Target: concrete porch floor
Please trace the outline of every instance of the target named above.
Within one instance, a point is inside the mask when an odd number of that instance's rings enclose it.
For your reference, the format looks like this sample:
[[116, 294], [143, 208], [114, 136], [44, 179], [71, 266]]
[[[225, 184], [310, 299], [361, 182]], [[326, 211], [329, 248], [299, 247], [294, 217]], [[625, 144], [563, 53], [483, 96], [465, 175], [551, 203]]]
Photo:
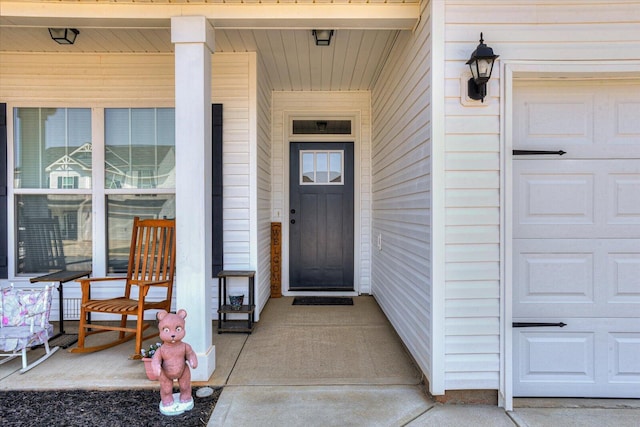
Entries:
[[[637, 426], [640, 419], [640, 400], [537, 399], [517, 400], [515, 410], [508, 413], [498, 407], [486, 405], [444, 405], [435, 403], [424, 389], [420, 374], [373, 297], [354, 297], [354, 306], [292, 306], [292, 297], [270, 299], [253, 334], [217, 334], [214, 327], [213, 342], [216, 347], [216, 370], [207, 382], [193, 382], [194, 386], [225, 387], [209, 422], [210, 426], [460, 426]], [[103, 389], [158, 388], [158, 383], [147, 380], [141, 362], [127, 359], [134, 347], [131, 342], [110, 349], [88, 354], [71, 354], [62, 349], [41, 365], [22, 375], [17, 372], [20, 367], [19, 359], [0, 366], [0, 390]], [[66, 331], [73, 332], [78, 322], [65, 322]], [[187, 328], [194, 328], [187, 318]]]

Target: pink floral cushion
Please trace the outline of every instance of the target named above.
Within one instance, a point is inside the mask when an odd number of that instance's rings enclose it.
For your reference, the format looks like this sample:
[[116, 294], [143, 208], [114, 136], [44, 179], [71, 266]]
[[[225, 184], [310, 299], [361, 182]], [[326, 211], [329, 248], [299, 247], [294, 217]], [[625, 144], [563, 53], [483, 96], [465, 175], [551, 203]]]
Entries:
[[0, 350], [11, 351], [44, 343], [53, 334], [53, 327], [48, 323], [51, 301], [51, 288], [36, 290], [15, 289], [11, 287], [1, 289], [0, 314], [2, 322], [0, 329]]

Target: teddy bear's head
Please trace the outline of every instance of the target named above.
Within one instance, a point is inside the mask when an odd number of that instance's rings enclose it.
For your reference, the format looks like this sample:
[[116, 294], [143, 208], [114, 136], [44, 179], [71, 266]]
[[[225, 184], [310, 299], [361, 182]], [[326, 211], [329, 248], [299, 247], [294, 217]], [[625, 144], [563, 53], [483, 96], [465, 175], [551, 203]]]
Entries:
[[158, 325], [160, 335], [160, 339], [165, 343], [173, 343], [181, 341], [185, 335], [185, 320], [187, 313], [184, 309], [180, 309], [177, 313], [170, 313], [164, 310], [161, 310], [157, 313]]

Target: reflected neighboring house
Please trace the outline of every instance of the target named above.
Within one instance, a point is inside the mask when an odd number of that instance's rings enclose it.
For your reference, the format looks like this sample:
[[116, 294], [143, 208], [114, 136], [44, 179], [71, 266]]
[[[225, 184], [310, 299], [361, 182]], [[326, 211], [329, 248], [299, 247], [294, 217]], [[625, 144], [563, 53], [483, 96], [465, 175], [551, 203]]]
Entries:
[[107, 146], [105, 158], [106, 174], [106, 188], [112, 189], [129, 188], [147, 189], [152, 188], [172, 188], [175, 184], [175, 151], [173, 146], [165, 145], [125, 145], [121, 146]]
[[[45, 172], [49, 174], [49, 188], [54, 189], [66, 189], [91, 188], [92, 154], [92, 150], [91, 143], [86, 143], [67, 154], [68, 147], [55, 147], [47, 149], [47, 157], [57, 159], [45, 168]], [[55, 153], [60, 151], [64, 151], [60, 156]]]

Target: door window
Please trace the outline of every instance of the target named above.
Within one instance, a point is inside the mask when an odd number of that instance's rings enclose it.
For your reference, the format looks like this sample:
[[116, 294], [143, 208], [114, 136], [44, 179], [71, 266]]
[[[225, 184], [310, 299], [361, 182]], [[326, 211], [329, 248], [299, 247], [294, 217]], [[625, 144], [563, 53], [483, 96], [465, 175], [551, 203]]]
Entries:
[[344, 153], [342, 150], [338, 151], [326, 150], [300, 150], [300, 164], [302, 165], [300, 169], [300, 185], [344, 185], [343, 177], [344, 175]]

